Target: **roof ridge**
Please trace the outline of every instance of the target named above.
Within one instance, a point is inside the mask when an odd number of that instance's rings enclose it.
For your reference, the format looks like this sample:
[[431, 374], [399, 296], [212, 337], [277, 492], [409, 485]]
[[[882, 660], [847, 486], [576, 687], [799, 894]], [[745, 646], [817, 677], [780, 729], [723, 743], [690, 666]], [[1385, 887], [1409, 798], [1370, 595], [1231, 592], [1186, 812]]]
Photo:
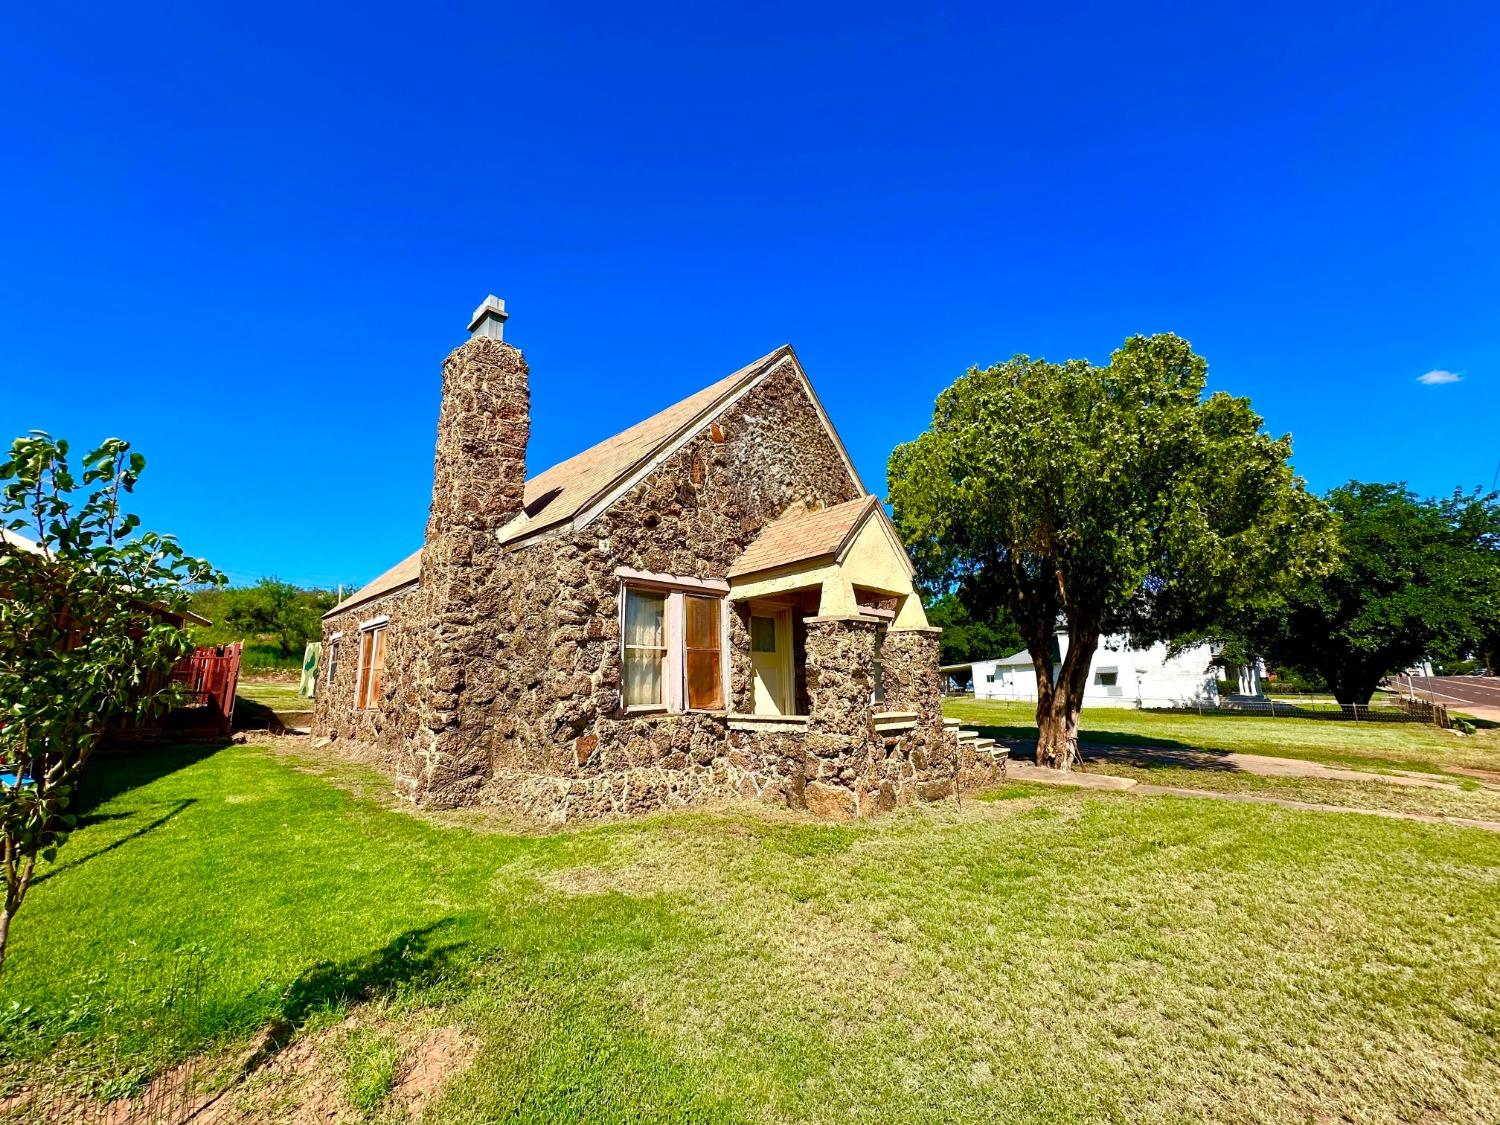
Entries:
[[706, 409], [710, 409], [723, 397], [738, 387], [741, 381], [746, 381], [762, 373], [771, 360], [788, 349], [790, 345], [783, 345], [726, 376], [681, 398], [650, 415], [550, 466], [530, 479], [535, 479], [588, 455], [602, 445], [619, 438], [670, 413], [690, 400], [724, 383], [734, 380], [734, 384], [725, 389]]
[[[502, 529], [502, 542], [509, 543], [562, 523], [588, 508], [689, 430], [719, 408], [723, 402], [767, 373], [787, 356], [797, 361], [790, 344], [783, 344], [748, 364], [528, 478], [522, 514]], [[416, 582], [420, 578], [421, 548], [383, 572], [324, 614], [327, 618]], [[563, 481], [549, 489], [559, 475], [558, 470], [588, 465], [591, 453], [597, 457], [614, 444], [630, 456], [591, 482], [583, 472], [579, 481]], [[704, 399], [689, 415], [662, 434], [651, 435], [653, 424], [664, 424], [677, 411], [700, 397]], [[569, 484], [585, 486], [582, 497], [565, 497]], [[548, 511], [560, 497], [566, 502], [555, 512]], [[630, 450], [632, 439], [643, 442], [640, 450]]]
[[[718, 409], [724, 401], [762, 376], [783, 359], [793, 354], [789, 345], [782, 345], [771, 352], [614, 434], [555, 464], [528, 480], [527, 485], [540, 484], [544, 478], [570, 466], [586, 463], [591, 454], [597, 455], [612, 443], [626, 445], [633, 438], [648, 435], [653, 424], [660, 424], [688, 404], [712, 391], [716, 392], [668, 432], [657, 436], [627, 462], [590, 488], [588, 493], [569, 510], [565, 509], [545, 521], [531, 519], [531, 508], [539, 501], [553, 499], [551, 494], [543, 493], [534, 499], [527, 497], [521, 518], [504, 529], [503, 542], [510, 542], [564, 522], [589, 507], [685, 433], [693, 429], [707, 415]], [[542, 515], [549, 504], [537, 511]]]

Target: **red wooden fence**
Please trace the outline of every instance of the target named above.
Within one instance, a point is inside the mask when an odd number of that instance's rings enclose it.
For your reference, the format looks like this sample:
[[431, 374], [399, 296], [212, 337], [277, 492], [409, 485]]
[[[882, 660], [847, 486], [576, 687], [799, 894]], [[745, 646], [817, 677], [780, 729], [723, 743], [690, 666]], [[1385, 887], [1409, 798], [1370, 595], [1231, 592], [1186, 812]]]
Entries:
[[227, 645], [199, 648], [176, 665], [170, 675], [173, 680], [184, 685], [193, 697], [193, 708], [203, 708], [202, 725], [222, 737], [227, 737], [231, 729], [238, 675], [242, 656], [242, 642]]

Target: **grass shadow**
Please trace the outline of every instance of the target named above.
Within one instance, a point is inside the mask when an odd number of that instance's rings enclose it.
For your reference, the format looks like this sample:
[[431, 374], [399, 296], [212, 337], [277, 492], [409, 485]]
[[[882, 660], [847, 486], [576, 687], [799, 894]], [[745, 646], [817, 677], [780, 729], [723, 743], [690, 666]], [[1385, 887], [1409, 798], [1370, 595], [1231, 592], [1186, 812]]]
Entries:
[[127, 750], [116, 750], [94, 756], [84, 769], [75, 811], [80, 816], [131, 790], [147, 785], [205, 759], [222, 749], [227, 742], [136, 746]]
[[[1109, 761], [1143, 768], [1168, 767], [1227, 772], [1241, 772], [1239, 767], [1228, 761], [1229, 750], [1190, 744], [1181, 740], [1114, 731], [1083, 729], [1080, 734], [1081, 767], [1086, 771], [1091, 762]], [[966, 722], [965, 726], [977, 730], [981, 737], [992, 738], [1008, 747], [1013, 760], [1035, 763], [1037, 746], [1035, 727], [993, 726]]]
[[445, 918], [425, 926], [409, 929], [371, 953], [342, 962], [320, 961], [304, 971], [283, 991], [279, 1008], [224, 1089], [232, 1088], [270, 1061], [295, 1038], [297, 1032], [314, 1014], [377, 999], [407, 987], [419, 986], [440, 977], [461, 943], [434, 944], [431, 936], [451, 925], [454, 919]]
[[277, 1021], [290, 1027], [297, 1027], [316, 1011], [368, 1001], [390, 993], [401, 987], [428, 983], [442, 974], [465, 943], [459, 941], [435, 942], [434, 937], [454, 924], [454, 919], [450, 917], [402, 933], [382, 947], [360, 957], [343, 962], [318, 962], [296, 977], [283, 994]]
[[[196, 802], [196, 798], [186, 798], [175, 803], [167, 812], [110, 843], [94, 851], [57, 864], [35, 878], [32, 885], [38, 885], [65, 871], [78, 867], [100, 856], [113, 851], [163, 826]], [[83, 819], [82, 824], [93, 824], [120, 819], [127, 819], [129, 814], [111, 814]]]
[[238, 730], [274, 731], [283, 725], [274, 709], [262, 702], [237, 694], [233, 718], [233, 729]]

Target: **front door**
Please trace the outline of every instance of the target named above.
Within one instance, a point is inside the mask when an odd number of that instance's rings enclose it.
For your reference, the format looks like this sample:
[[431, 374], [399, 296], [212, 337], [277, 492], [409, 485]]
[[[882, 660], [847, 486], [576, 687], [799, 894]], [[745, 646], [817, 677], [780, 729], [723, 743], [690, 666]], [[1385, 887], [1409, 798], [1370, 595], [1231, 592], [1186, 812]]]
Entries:
[[754, 690], [754, 713], [764, 715], [783, 715], [792, 713], [790, 612], [782, 609], [766, 612], [752, 612], [750, 621], [752, 666]]

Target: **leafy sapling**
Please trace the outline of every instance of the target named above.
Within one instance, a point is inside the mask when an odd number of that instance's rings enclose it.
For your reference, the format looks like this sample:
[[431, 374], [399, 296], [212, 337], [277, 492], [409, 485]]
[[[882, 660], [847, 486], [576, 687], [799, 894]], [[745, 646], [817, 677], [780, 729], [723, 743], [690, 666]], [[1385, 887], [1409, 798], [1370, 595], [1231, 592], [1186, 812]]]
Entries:
[[181, 688], [169, 679], [170, 669], [193, 648], [181, 623], [194, 587], [224, 581], [206, 561], [187, 555], [173, 537], [141, 530], [141, 520], [121, 506], [145, 469], [145, 459], [124, 441], [110, 438], [83, 458], [81, 475], [74, 475], [67, 442], [37, 431], [15, 440], [0, 470], [0, 861], [3, 865], [4, 899], [0, 907], [0, 966], [3, 970], [10, 927], [30, 888], [38, 859], [51, 861], [77, 824], [76, 800], [84, 767], [112, 725], [133, 723], [160, 712], [181, 698]]

